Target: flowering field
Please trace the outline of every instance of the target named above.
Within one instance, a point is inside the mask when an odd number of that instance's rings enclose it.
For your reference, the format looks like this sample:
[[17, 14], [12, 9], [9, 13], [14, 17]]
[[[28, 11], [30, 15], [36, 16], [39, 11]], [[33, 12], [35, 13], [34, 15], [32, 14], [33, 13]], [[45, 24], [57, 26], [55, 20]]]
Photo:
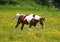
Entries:
[[[16, 8], [16, 7], [12, 7], [11, 5], [10, 7], [7, 7], [8, 6], [4, 7], [2, 6], [0, 7], [0, 42], [60, 42], [60, 10], [56, 10], [56, 9], [50, 9], [45, 7], [41, 7], [39, 9], [35, 9], [36, 7], [35, 8], [26, 8], [26, 7], [20, 7], [20, 8], [18, 7]], [[16, 15], [16, 13], [30, 14], [30, 13], [37, 14], [37, 15], [40, 15], [40, 16], [45, 17], [45, 29], [42, 29], [41, 26], [39, 25], [39, 23], [37, 24], [39, 30], [38, 30], [38, 36], [36, 36], [36, 31], [34, 27], [32, 27], [32, 30], [30, 31], [28, 30], [28, 27], [30, 26], [26, 25], [24, 26], [24, 30], [22, 32], [21, 29], [20, 29], [21, 25], [20, 26], [19, 25], [17, 29], [15, 29], [15, 25], [16, 25], [17, 20], [16, 21], [13, 21], [13, 18]], [[19, 9], [18, 8], [19, 8]]]

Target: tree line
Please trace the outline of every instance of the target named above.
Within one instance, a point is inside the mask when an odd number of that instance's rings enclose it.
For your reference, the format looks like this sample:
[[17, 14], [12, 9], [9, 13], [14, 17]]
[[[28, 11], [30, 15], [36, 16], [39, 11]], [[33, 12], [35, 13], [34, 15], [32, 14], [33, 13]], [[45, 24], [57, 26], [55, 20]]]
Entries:
[[30, 4], [34, 3], [40, 5], [45, 5], [50, 6], [54, 5], [55, 6], [60, 7], [60, 0], [0, 0], [0, 5], [7, 5], [5, 4], [10, 5], [19, 5], [24, 3], [27, 4], [32, 3]]
[[15, 5], [20, 2], [28, 2], [26, 3], [30, 2], [33, 2], [39, 5], [48, 5], [52, 2], [49, 2], [52, 0], [0, 0], [0, 4], [5, 5], [6, 4], [11, 5], [9, 4], [14, 5]]

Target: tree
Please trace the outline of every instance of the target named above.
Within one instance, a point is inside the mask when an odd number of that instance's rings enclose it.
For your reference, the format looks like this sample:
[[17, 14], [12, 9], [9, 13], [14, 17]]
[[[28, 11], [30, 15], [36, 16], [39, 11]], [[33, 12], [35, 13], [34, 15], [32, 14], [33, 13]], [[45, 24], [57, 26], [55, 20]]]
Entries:
[[11, 0], [7, 0], [7, 4], [9, 5]]

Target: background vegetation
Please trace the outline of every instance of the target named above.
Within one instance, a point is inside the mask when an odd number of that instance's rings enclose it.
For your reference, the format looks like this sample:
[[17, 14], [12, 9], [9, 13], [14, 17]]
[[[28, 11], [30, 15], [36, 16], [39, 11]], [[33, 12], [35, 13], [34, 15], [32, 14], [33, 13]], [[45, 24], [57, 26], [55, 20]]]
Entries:
[[[25, 2], [26, 0], [25, 1], [21, 0], [18, 1], [20, 4], [14, 5], [0, 5], [0, 42], [60, 42], [60, 10], [58, 9], [53, 9], [46, 6], [44, 6], [37, 4], [33, 1], [29, 1]], [[30, 32], [28, 29], [29, 26], [27, 25], [24, 26], [24, 30], [22, 32], [20, 28], [22, 26], [20, 25], [16, 30], [15, 27], [17, 20], [15, 21], [13, 21], [13, 17], [17, 14], [15, 13], [19, 13], [22, 14], [20, 13], [25, 14], [30, 14], [31, 13], [36, 14], [40, 16], [45, 17], [45, 29], [42, 29], [40, 25], [38, 24], [40, 23], [37, 24], [38, 28], [38, 36], [36, 36], [36, 31], [34, 27], [32, 25], [32, 29]], [[19, 2], [19, 1], [20, 1], [21, 2]], [[33, 4], [33, 2], [34, 2], [34, 3]]]
[[[23, 3], [26, 4], [27, 2], [30, 2], [31, 4], [31, 2], [36, 4], [43, 5], [50, 5], [48, 4], [52, 2], [51, 0], [0, 0], [0, 4], [2, 4], [7, 5], [5, 4], [11, 5], [9, 4], [15, 5]], [[49, 2], [49, 1], [50, 1], [51, 2]], [[28, 4], [29, 4], [30, 3], [28, 3]]]

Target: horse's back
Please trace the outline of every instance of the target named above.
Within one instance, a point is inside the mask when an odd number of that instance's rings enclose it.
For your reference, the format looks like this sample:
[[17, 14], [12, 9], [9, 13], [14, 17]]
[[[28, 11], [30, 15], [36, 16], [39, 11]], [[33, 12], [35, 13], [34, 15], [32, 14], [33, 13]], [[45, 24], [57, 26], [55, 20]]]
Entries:
[[35, 15], [35, 20], [39, 20], [41, 17], [37, 15]]
[[27, 16], [25, 15], [21, 15], [19, 18], [20, 21], [23, 22], [25, 17]]

